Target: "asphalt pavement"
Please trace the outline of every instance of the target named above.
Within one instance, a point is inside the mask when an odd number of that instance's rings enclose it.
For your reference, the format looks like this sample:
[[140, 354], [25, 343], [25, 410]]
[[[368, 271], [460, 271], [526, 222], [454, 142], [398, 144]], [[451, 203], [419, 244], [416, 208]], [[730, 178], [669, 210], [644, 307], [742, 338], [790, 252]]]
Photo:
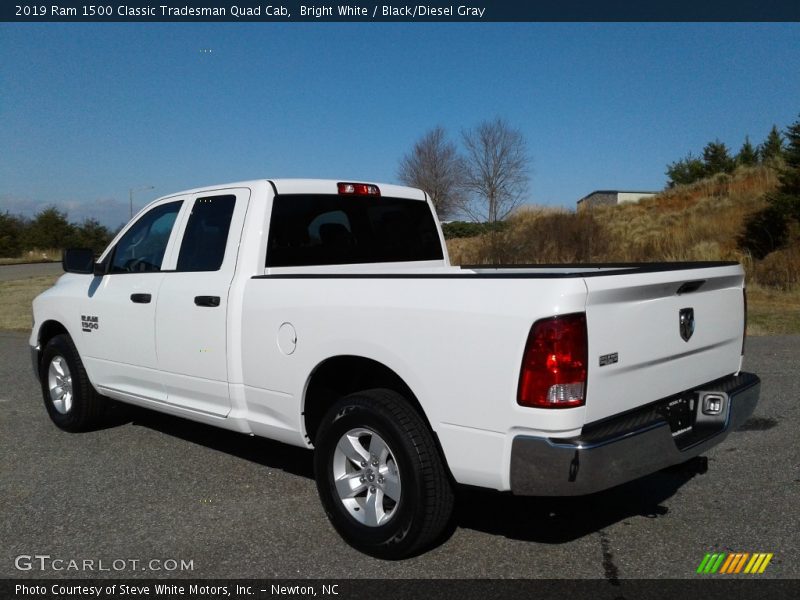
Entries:
[[31, 263], [12, 265], [0, 265], [0, 281], [6, 281], [24, 279], [47, 275], [55, 275], [63, 273], [62, 263], [58, 262], [56, 263]]
[[[313, 483], [311, 452], [268, 441], [232, 433], [138, 409], [119, 408], [106, 428], [82, 434], [63, 433], [50, 423], [31, 372], [25, 333], [0, 333], [0, 577], [385, 578], [597, 578], [613, 582], [631, 578], [692, 578], [706, 552], [766, 552], [775, 554], [762, 578], [800, 578], [800, 502], [800, 472], [798, 378], [800, 367], [800, 336], [749, 338], [746, 368], [762, 376], [762, 398], [753, 418], [714, 450], [701, 459], [589, 497], [562, 499], [521, 498], [488, 491], [460, 488], [454, 525], [441, 545], [410, 560], [386, 562], [364, 556], [345, 544], [327, 522]], [[62, 570], [73, 559], [80, 568], [55, 571], [19, 558], [38, 554], [61, 560]], [[100, 560], [108, 571], [97, 571]]]

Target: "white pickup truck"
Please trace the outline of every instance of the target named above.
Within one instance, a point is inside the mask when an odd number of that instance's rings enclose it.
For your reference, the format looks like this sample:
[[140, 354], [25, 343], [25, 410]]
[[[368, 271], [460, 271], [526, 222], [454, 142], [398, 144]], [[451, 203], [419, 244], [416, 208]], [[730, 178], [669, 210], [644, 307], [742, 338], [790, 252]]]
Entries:
[[161, 198], [148, 205], [122, 230], [97, 260], [88, 249], [65, 251], [65, 275], [35, 300], [30, 350], [48, 414], [58, 427], [74, 432], [97, 424], [107, 398], [315, 450], [315, 475], [321, 501], [334, 527], [352, 546], [378, 557], [397, 558], [420, 552], [437, 540], [451, 516], [456, 482], [525, 495], [578, 495], [602, 490], [692, 458], [716, 444], [748, 418], [758, 401], [760, 381], [742, 370], [746, 312], [742, 267], [735, 263], [691, 263], [452, 268], [432, 204], [421, 190], [375, 183], [273, 179], [199, 188]]

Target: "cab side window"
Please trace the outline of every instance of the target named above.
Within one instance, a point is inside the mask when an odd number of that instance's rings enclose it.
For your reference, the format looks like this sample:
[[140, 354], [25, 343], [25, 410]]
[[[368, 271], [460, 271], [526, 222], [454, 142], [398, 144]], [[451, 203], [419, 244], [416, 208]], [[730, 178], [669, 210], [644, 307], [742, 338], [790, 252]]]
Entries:
[[176, 201], [157, 206], [144, 215], [127, 231], [116, 245], [111, 262], [110, 273], [145, 272], [160, 272], [168, 241], [183, 201]]
[[224, 259], [230, 226], [236, 199], [235, 195], [223, 195], [200, 198], [196, 200], [188, 220], [181, 245], [176, 270], [181, 271], [216, 271], [220, 269]]

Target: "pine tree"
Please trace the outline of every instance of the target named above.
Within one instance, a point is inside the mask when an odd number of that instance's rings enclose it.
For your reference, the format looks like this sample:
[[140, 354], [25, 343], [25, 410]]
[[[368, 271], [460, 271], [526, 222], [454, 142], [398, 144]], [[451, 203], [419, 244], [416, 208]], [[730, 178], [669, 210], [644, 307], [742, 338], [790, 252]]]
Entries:
[[755, 148], [751, 143], [748, 136], [746, 136], [745, 140], [736, 157], [736, 161], [737, 165], [748, 166], [755, 166], [758, 162], [758, 154]]
[[800, 116], [798, 120], [787, 128], [784, 134], [787, 144], [782, 153], [784, 164], [779, 174], [779, 179], [780, 185], [778, 191], [779, 193], [793, 196], [800, 202]]
[[684, 159], [672, 163], [668, 165], [665, 173], [669, 178], [667, 187], [671, 188], [677, 185], [684, 185], [692, 183], [701, 179], [705, 176], [705, 168], [702, 160], [689, 153]]
[[718, 140], [707, 144], [703, 151], [703, 160], [706, 176], [710, 176], [719, 173], [729, 173], [733, 171], [735, 167], [735, 163], [730, 154], [726, 145]]
[[761, 259], [771, 252], [780, 249], [793, 242], [797, 243], [796, 231], [800, 220], [800, 118], [786, 129], [787, 148], [783, 149], [781, 136], [774, 127], [764, 146], [771, 142], [772, 149], [782, 148], [780, 155], [775, 153], [765, 155], [764, 161], [771, 161], [779, 170], [779, 185], [776, 191], [767, 195], [768, 206], [749, 217], [739, 244], [755, 257]]
[[21, 239], [23, 234], [24, 222], [18, 217], [10, 215], [8, 212], [0, 213], [0, 258], [14, 258], [18, 256], [21, 250]]
[[759, 146], [759, 155], [762, 163], [773, 165], [781, 160], [784, 152], [782, 135], [774, 124], [764, 142]]
[[76, 244], [82, 247], [92, 248], [99, 255], [111, 239], [112, 235], [108, 228], [102, 225], [95, 218], [87, 218], [76, 230], [75, 240]]
[[45, 249], [54, 248], [63, 249], [71, 246], [75, 240], [75, 228], [67, 219], [67, 214], [54, 207], [48, 207], [39, 212], [30, 223], [25, 238], [25, 249]]

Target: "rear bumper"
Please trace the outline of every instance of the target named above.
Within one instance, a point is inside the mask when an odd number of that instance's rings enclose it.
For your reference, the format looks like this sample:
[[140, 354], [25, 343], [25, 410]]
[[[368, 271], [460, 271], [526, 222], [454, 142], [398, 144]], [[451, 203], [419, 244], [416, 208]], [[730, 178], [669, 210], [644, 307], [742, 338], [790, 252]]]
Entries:
[[[693, 458], [724, 440], [728, 433], [742, 425], [754, 411], [760, 392], [760, 380], [755, 374], [739, 373], [687, 392], [696, 396], [697, 428], [701, 433], [704, 426], [709, 433], [699, 438], [693, 433], [687, 443], [675, 442], [667, 421], [660, 413], [661, 407], [671, 399], [666, 399], [637, 411], [616, 417], [597, 426], [587, 427], [578, 438], [562, 439], [518, 436], [513, 440], [510, 467], [511, 492], [520, 495], [563, 496], [587, 494], [612, 487]], [[711, 418], [701, 413], [702, 399], [708, 394], [721, 398], [723, 408], [720, 414]]]

